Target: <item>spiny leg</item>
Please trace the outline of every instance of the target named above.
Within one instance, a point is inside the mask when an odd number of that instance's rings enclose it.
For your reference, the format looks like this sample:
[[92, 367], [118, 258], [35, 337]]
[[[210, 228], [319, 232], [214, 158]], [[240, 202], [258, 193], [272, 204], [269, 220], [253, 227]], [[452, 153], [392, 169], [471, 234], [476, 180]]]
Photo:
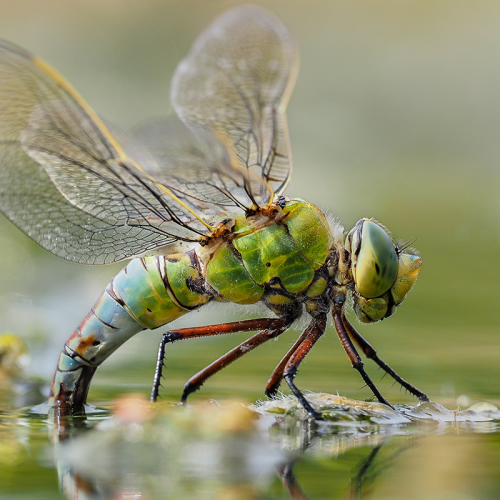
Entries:
[[378, 390], [375, 385], [366, 372], [363, 367], [363, 363], [352, 342], [346, 330], [340, 314], [334, 310], [333, 312], [335, 328], [343, 347], [351, 362], [353, 368], [355, 368], [360, 374], [368, 387], [372, 390], [373, 394], [377, 397], [378, 401], [392, 408], [392, 406], [381, 394]]
[[388, 365], [378, 357], [375, 350], [361, 335], [350, 323], [344, 315], [342, 321], [349, 336], [360, 348], [366, 356], [367, 358], [371, 359], [383, 369], [387, 373], [402, 386], [421, 401], [426, 402], [430, 401], [427, 395], [422, 391], [405, 380], [400, 376]]
[[206, 380], [233, 362], [252, 350], [271, 339], [275, 338], [285, 331], [286, 331], [289, 325], [285, 324], [284, 326], [262, 330], [225, 354], [189, 379], [184, 388], [181, 399], [183, 405], [186, 401], [188, 396], [200, 388]]
[[285, 368], [290, 358], [308, 335], [312, 326], [312, 322], [302, 333], [293, 345], [279, 363], [276, 367], [268, 381], [266, 386], [265, 395], [271, 399], [275, 398], [280, 385], [284, 375], [283, 374]]
[[290, 357], [287, 362], [284, 370], [283, 377], [296, 397], [312, 418], [316, 420], [322, 420], [322, 418], [312, 407], [301, 392], [294, 383], [294, 379], [297, 373], [298, 367], [304, 358], [323, 334], [326, 327], [326, 314], [320, 314], [318, 317], [313, 319], [307, 329], [307, 334], [303, 340]]
[[161, 386], [161, 381], [165, 355], [165, 346], [168, 340], [165, 334], [161, 338], [160, 342], [157, 355], [157, 359], [153, 381], [152, 388], [150, 396], [150, 402], [156, 402], [159, 394], [159, 389]]
[[165, 351], [165, 345], [179, 340], [209, 336], [249, 331], [265, 329], [278, 329], [290, 323], [283, 318], [261, 318], [250, 320], [191, 328], [187, 328], [169, 331], [162, 335], [159, 346], [153, 384], [150, 399], [154, 403], [157, 399], [161, 382]]

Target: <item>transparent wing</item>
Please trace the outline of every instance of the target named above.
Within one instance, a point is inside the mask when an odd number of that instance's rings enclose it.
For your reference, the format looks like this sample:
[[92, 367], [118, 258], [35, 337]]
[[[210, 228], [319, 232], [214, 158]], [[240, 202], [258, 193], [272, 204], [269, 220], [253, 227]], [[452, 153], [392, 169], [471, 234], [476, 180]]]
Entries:
[[4, 42], [0, 42], [0, 210], [22, 230], [46, 249], [59, 256], [79, 263], [98, 264], [110, 263], [136, 255], [152, 253], [178, 240], [196, 241], [211, 228], [198, 214], [205, 206], [185, 191], [179, 196], [167, 186], [155, 180], [150, 173], [156, 170], [153, 159], [138, 145], [128, 143], [128, 148], [137, 156], [139, 163], [127, 155], [107, 128], [71, 87], [49, 67], [23, 50]]
[[196, 41], [186, 59], [181, 62], [176, 71], [172, 82], [171, 99], [177, 114], [192, 129], [207, 129], [227, 135], [241, 168], [265, 181], [264, 183], [252, 183], [249, 188], [251, 196], [264, 200], [268, 198], [266, 182], [278, 195], [286, 188], [291, 172], [291, 159], [285, 113], [285, 109], [294, 84], [298, 68], [298, 52], [290, 34], [280, 20], [267, 10], [256, 6], [244, 5], [231, 9], [216, 20]]
[[[260, 177], [240, 167], [236, 158], [230, 156], [231, 147], [206, 130], [193, 130], [188, 128], [175, 116], [155, 118], [140, 125], [133, 132], [134, 137], [147, 152], [153, 160], [144, 162], [145, 168], [154, 178], [163, 184], [167, 184], [183, 200], [185, 191], [190, 197], [198, 200], [205, 214], [210, 214], [213, 222], [218, 217], [225, 218], [232, 212], [240, 212], [255, 203], [247, 192], [262, 192], [257, 201], [262, 204], [268, 203], [271, 193]], [[129, 141], [125, 139], [123, 143], [128, 146]]]

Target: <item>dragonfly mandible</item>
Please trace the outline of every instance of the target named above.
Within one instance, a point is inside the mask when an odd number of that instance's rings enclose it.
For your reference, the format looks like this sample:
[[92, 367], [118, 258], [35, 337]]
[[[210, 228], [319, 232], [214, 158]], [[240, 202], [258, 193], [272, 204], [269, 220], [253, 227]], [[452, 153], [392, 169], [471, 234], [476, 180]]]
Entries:
[[315, 205], [283, 195], [291, 174], [291, 158], [285, 111], [297, 75], [299, 54], [291, 33], [276, 16], [264, 8], [244, 4], [222, 14], [197, 40], [172, 77], [171, 97], [178, 119], [155, 119], [129, 135], [104, 122], [56, 71], [29, 53], [4, 41], [0, 46], [0, 210], [35, 242], [57, 256], [81, 264], [107, 264], [132, 258], [111, 282], [62, 348], [48, 403], [79, 411], [85, 403], [94, 371], [124, 342], [142, 330], [159, 328], [211, 301], [245, 304], [264, 303], [275, 316], [165, 332], [161, 339], [151, 398], [157, 399], [166, 344], [184, 339], [251, 331], [258, 332], [191, 378], [184, 387], [182, 402], [215, 373], [253, 349], [285, 332], [302, 314], [310, 315], [310, 323], [279, 363], [267, 383], [266, 396], [275, 397], [283, 378], [312, 418], [320, 416], [294, 383], [299, 364], [326, 330], [328, 314], [332, 313], [335, 329], [352, 364], [381, 403], [389, 404], [368, 376], [354, 345], [421, 401], [429, 398], [386, 365], [346, 318], [348, 296], [360, 321], [370, 323], [392, 316], [416, 280], [422, 262], [416, 251], [392, 239], [386, 228], [375, 220], [362, 218], [346, 236], [340, 223], [328, 220]]

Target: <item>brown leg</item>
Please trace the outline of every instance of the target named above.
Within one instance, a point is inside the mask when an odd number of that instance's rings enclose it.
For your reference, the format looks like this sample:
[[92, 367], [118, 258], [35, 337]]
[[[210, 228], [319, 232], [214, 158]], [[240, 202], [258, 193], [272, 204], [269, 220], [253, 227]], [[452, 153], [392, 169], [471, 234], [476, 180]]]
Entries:
[[321, 416], [315, 411], [298, 388], [294, 385], [294, 379], [297, 373], [299, 365], [317, 341], [324, 333], [326, 326], [326, 314], [322, 314], [313, 319], [306, 330], [307, 334], [304, 339], [291, 355], [287, 362], [284, 370], [283, 377], [296, 397], [312, 418], [316, 420], [322, 420]]
[[363, 363], [352, 343], [352, 342], [346, 330], [340, 314], [334, 311], [333, 310], [335, 328], [343, 347], [351, 362], [353, 368], [355, 368], [360, 374], [368, 387], [372, 390], [373, 394], [377, 397], [378, 401], [392, 408], [390, 404], [381, 394], [363, 368]]
[[375, 350], [350, 323], [344, 315], [342, 320], [349, 337], [357, 344], [366, 356], [367, 358], [371, 359], [376, 363], [387, 373], [402, 386], [421, 401], [426, 402], [430, 401], [426, 394], [402, 378], [388, 365], [378, 357]]
[[157, 399], [161, 384], [162, 372], [164, 364], [165, 349], [165, 345], [179, 340], [232, 333], [250, 331], [262, 329], [278, 329], [283, 327], [287, 328], [290, 322], [282, 318], [261, 318], [250, 320], [191, 328], [187, 328], [169, 331], [162, 335], [159, 347], [153, 383], [150, 400], [153, 402]]
[[283, 378], [283, 373], [286, 365], [291, 357], [310, 332], [311, 324], [303, 332], [296, 341], [276, 367], [268, 381], [265, 392], [265, 395], [270, 398], [275, 398], [280, 385]]
[[206, 380], [225, 367], [249, 352], [267, 341], [277, 337], [287, 329], [289, 325], [285, 325], [274, 329], [266, 329], [256, 334], [228, 352], [189, 379], [185, 386], [181, 399], [181, 403], [185, 403], [189, 395], [199, 389]]

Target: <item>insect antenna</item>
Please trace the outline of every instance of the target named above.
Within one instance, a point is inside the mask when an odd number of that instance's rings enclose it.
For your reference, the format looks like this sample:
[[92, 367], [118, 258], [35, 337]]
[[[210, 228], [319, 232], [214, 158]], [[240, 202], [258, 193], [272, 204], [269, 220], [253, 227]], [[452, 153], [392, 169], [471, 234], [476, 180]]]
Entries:
[[414, 244], [417, 239], [412, 237], [405, 242], [406, 243], [398, 242], [395, 245], [395, 249], [398, 256]]

